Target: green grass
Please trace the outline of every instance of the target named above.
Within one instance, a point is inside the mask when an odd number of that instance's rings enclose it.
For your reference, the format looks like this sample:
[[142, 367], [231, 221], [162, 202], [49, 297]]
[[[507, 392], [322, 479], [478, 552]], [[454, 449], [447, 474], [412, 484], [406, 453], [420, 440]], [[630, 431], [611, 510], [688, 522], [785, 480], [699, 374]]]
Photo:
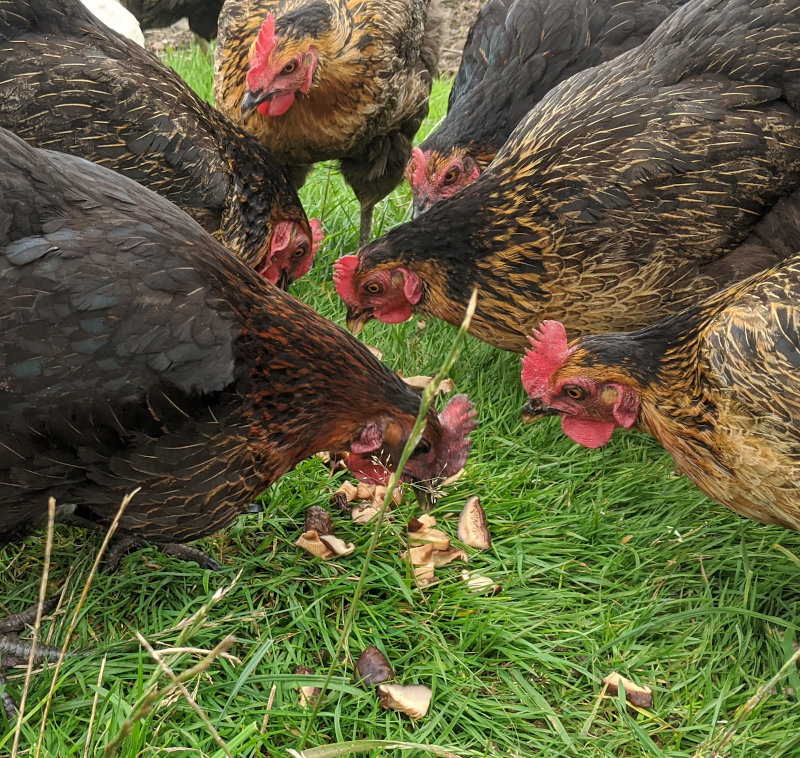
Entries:
[[[707, 499], [675, 471], [671, 460], [652, 439], [636, 433], [618, 434], [608, 447], [592, 453], [563, 437], [555, 419], [522, 427], [519, 358], [470, 339], [452, 373], [458, 390], [468, 392], [481, 412], [466, 475], [437, 503], [434, 513], [450, 534], [467, 496], [481, 495], [494, 543], [487, 553], [470, 552], [470, 568], [502, 584], [500, 595], [467, 593], [455, 564], [438, 570], [439, 584], [416, 590], [399, 555], [401, 524], [418, 510], [411, 495], [380, 532], [352, 632], [334, 661], [372, 530], [335, 515], [335, 531], [358, 548], [352, 556], [325, 563], [294, 548], [308, 505], [327, 505], [338, 482], [316, 458], [303, 463], [264, 494], [265, 512], [242, 517], [202, 545], [225, 566], [218, 575], [147, 549], [125, 558], [119, 573], [95, 577], [70, 647], [87, 652], [64, 661], [38, 752], [39, 729], [54, 670], [47, 666], [31, 682], [19, 755], [101, 756], [147, 688], [168, 688], [170, 681], [134, 637], [137, 630], [158, 652], [179, 644], [208, 652], [229, 634], [236, 638], [230, 651], [185, 684], [233, 756], [286, 756], [308, 729], [310, 746], [373, 738], [434, 745], [460, 756], [711, 756], [720, 734], [754, 693], [791, 655], [800, 631], [800, 535], [742, 520]], [[330, 284], [332, 260], [355, 249], [358, 207], [332, 167], [320, 165], [301, 192], [308, 213], [322, 218], [330, 236], [310, 274], [294, 286], [295, 295], [340, 324], [345, 313]], [[184, 695], [167, 690], [132, 728], [116, 754], [129, 758], [221, 756], [225, 754]], [[725, 753], [738, 758], [800, 756], [797, 704], [800, 680], [794, 667], [762, 704], [744, 714]], [[368, 324], [363, 338], [382, 349], [387, 365], [411, 375], [436, 371], [456, 332], [446, 323], [413, 321], [396, 326]], [[353, 662], [370, 643], [384, 650], [402, 683], [426, 683], [434, 689], [431, 710], [420, 723], [380, 708], [374, 696], [353, 682]], [[50, 576], [52, 588], [66, 587], [63, 608], [41, 628], [45, 639], [60, 645], [100, 542], [99, 536], [57, 526]], [[16, 611], [35, 599], [45, 553], [40, 533], [1, 551], [0, 611]], [[653, 710], [631, 713], [615, 698], [601, 698], [601, 679], [614, 669], [654, 690]], [[298, 663], [317, 669], [316, 684], [334, 666], [329, 688], [314, 721], [297, 705]], [[382, 206], [376, 218], [378, 234], [409, 217], [410, 195], [402, 186]], [[196, 665], [204, 652], [163, 653], [176, 675]], [[181, 626], [223, 587], [231, 588], [188, 634]], [[447, 84], [439, 82], [427, 128], [445, 111]], [[14, 669], [9, 688], [18, 697], [25, 671]], [[0, 739], [0, 756], [11, 755], [11, 734]], [[395, 756], [398, 749], [371, 749], [364, 756]], [[401, 754], [426, 757], [432, 751], [418, 748]], [[209, 65], [195, 55], [194, 68]]]

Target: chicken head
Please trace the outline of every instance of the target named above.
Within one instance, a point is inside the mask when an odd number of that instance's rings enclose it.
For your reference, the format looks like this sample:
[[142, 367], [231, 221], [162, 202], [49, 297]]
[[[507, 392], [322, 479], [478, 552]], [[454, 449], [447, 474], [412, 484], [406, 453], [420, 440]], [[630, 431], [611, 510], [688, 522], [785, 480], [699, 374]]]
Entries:
[[412, 189], [413, 194], [414, 218], [419, 215], [435, 202], [450, 197], [464, 187], [475, 181], [481, 175], [480, 167], [473, 157], [462, 147], [446, 155], [430, 151], [424, 151], [414, 146], [406, 171], [406, 178]]
[[629, 385], [603, 376], [577, 361], [575, 349], [569, 347], [564, 326], [559, 321], [544, 321], [529, 339], [532, 346], [522, 359], [522, 383], [529, 400], [523, 411], [523, 421], [530, 422], [543, 415], [558, 414], [561, 418], [562, 430], [574, 441], [591, 449], [608, 444], [616, 427], [630, 428], [637, 420], [640, 402], [638, 392]]
[[285, 39], [275, 33], [275, 16], [270, 13], [263, 22], [250, 53], [249, 66], [246, 77], [246, 89], [241, 105], [241, 112], [246, 115], [256, 108], [261, 115], [276, 117], [283, 115], [291, 108], [297, 96], [308, 94], [319, 62], [318, 54], [313, 45], [308, 44], [304, 46], [300, 40]]
[[413, 306], [418, 304], [423, 294], [423, 286], [421, 278], [414, 272], [404, 267], [395, 267], [371, 271], [367, 276], [361, 277], [358, 273], [358, 255], [346, 255], [334, 262], [334, 282], [337, 292], [347, 306], [347, 325], [353, 334], [358, 335], [369, 320], [375, 318], [385, 323], [400, 323], [411, 318]]
[[263, 262], [256, 270], [266, 279], [284, 290], [293, 282], [308, 272], [325, 235], [321, 220], [312, 217], [309, 221], [311, 236], [295, 221], [282, 220], [276, 224], [270, 239], [269, 250]]

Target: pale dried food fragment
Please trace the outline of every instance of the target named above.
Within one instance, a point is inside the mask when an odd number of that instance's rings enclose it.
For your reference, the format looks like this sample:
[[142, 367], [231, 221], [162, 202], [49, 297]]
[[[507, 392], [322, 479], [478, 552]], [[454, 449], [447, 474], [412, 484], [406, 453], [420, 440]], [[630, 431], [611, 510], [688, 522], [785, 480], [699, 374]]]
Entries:
[[382, 707], [404, 713], [414, 719], [420, 719], [425, 716], [429, 708], [432, 696], [432, 692], [429, 687], [422, 685], [415, 685], [403, 686], [395, 684], [380, 684], [377, 689]]
[[455, 482], [462, 477], [465, 472], [465, 468], [463, 467], [458, 470], [458, 471], [444, 479], [439, 485], [440, 489], [444, 489]]
[[373, 503], [368, 503], [363, 505], [354, 506], [351, 511], [351, 519], [357, 523], [366, 524], [379, 514], [381, 508]]
[[[434, 377], [421, 375], [402, 378], [407, 384], [417, 389], [423, 389], [433, 381]], [[442, 394], [452, 392], [454, 389], [454, 383], [451, 378], [447, 378], [441, 381], [437, 389], [437, 394]]]
[[320, 558], [327, 559], [337, 556], [348, 555], [353, 552], [355, 548], [353, 543], [346, 543], [342, 540], [332, 535], [319, 535], [314, 529], [301, 534], [294, 544]]
[[304, 529], [305, 532], [316, 531], [318, 535], [329, 535], [333, 533], [331, 518], [330, 514], [323, 508], [319, 506], [310, 506], [306, 511]]
[[462, 569], [461, 574], [462, 580], [466, 582], [468, 590], [475, 593], [479, 593], [490, 589], [492, 594], [496, 594], [502, 590], [501, 586], [488, 577]]
[[347, 503], [348, 503], [356, 499], [358, 489], [357, 485], [350, 481], [345, 480], [339, 488], [334, 492], [334, 497], [341, 495], [343, 495]]
[[364, 343], [363, 344], [371, 354], [380, 361], [383, 361], [383, 353], [377, 347]]
[[456, 560], [468, 561], [467, 553], [461, 549], [449, 549], [445, 551], [435, 550], [432, 556], [432, 561], [435, 567], [438, 567], [446, 565]]
[[488, 549], [491, 544], [491, 537], [487, 527], [486, 517], [478, 496], [470, 497], [462, 510], [459, 519], [457, 533], [458, 539], [463, 543], [471, 547], [482, 550]]
[[356, 671], [361, 682], [366, 685], [376, 686], [390, 679], [394, 678], [394, 673], [388, 661], [381, 651], [376, 646], [369, 646], [363, 651], [356, 664]]
[[435, 529], [436, 519], [428, 514], [424, 514], [418, 518], [412, 518], [408, 525], [408, 541], [410, 545], [423, 543], [428, 543], [432, 544], [435, 550], [447, 551], [450, 546], [450, 540], [449, 536], [439, 529]]
[[347, 543], [343, 540], [331, 534], [327, 535], [320, 535], [320, 540], [331, 550], [331, 557], [345, 556], [354, 552], [355, 548], [354, 543]]
[[638, 685], [617, 672], [612, 672], [602, 680], [602, 684], [606, 685], [606, 689], [607, 693], [613, 696], [618, 695], [620, 686], [624, 689], [626, 701], [632, 705], [642, 708], [652, 708], [653, 704], [653, 698], [652, 691], [649, 687]]
[[[298, 686], [299, 698], [299, 707], [304, 708], [314, 705], [321, 692], [321, 688], [313, 685]], [[293, 670], [294, 674], [312, 675], [316, 672], [311, 668], [303, 665], [298, 665]]]

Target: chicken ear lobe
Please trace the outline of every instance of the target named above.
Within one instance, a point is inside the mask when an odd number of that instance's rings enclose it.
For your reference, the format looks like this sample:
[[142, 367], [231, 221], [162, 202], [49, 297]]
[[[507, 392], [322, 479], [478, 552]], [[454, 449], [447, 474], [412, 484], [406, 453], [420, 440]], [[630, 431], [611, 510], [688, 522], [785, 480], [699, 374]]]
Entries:
[[411, 305], [416, 305], [421, 299], [423, 292], [422, 282], [419, 276], [414, 272], [404, 268], [399, 269], [403, 276], [403, 294]]
[[636, 391], [630, 386], [614, 382], [613, 386], [617, 392], [617, 399], [613, 408], [613, 415], [618, 425], [626, 429], [630, 429], [637, 420], [639, 411], [640, 404], [639, 397]]

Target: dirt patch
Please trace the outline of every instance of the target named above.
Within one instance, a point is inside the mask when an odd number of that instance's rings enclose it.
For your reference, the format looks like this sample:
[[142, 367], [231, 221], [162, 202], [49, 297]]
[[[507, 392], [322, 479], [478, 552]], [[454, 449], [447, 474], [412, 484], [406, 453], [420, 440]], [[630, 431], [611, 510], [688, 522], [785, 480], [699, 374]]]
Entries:
[[[476, 17], [485, 0], [442, 0], [443, 19], [443, 39], [440, 58], [440, 71], [444, 74], [454, 74], [458, 68], [464, 43], [469, 29]], [[204, 43], [189, 28], [188, 22], [185, 18], [168, 27], [144, 31], [147, 50], [158, 52], [168, 49], [179, 49], [187, 47], [196, 42]]]

